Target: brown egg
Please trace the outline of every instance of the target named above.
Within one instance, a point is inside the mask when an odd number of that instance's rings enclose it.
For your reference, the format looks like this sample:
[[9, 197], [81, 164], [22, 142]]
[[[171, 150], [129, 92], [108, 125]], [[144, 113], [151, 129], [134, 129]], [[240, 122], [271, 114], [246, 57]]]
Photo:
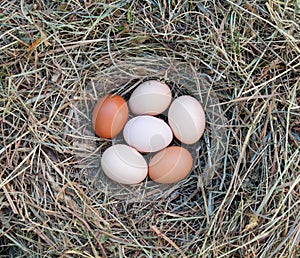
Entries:
[[100, 137], [105, 138], [112, 138], [118, 134], [123, 128], [128, 118], [128, 107], [126, 102], [121, 96], [117, 95], [106, 95], [97, 102], [94, 108], [92, 120], [95, 133]]
[[189, 151], [184, 148], [177, 146], [171, 146], [155, 154], [149, 163], [149, 171], [148, 169], [149, 177], [154, 181], [160, 183], [168, 184], [177, 182], [183, 179], [188, 175], [192, 168], [193, 162], [192, 156]]

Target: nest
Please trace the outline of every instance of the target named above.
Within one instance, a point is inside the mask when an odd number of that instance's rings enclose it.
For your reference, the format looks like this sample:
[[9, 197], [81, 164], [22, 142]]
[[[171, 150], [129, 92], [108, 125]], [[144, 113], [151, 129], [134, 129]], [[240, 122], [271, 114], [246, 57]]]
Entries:
[[[173, 59], [160, 57], [149, 56], [140, 58], [136, 57], [114, 62], [112, 66], [98, 73], [86, 86], [85, 90], [81, 93], [80, 97], [75, 98], [72, 104], [71, 117], [67, 130], [72, 139], [75, 154], [78, 166], [81, 170], [81, 176], [90, 181], [97, 190], [101, 189], [112, 198], [123, 199], [130, 201], [156, 200], [160, 198], [165, 197], [178, 187], [188, 180], [193, 180], [195, 184], [205, 186], [209, 184], [216, 170], [220, 168], [225, 150], [225, 129], [226, 119], [221, 108], [216, 94], [212, 88], [210, 83], [205, 76], [197, 72], [190, 64], [177, 61]], [[194, 166], [191, 174], [182, 181], [175, 184], [165, 185], [156, 183], [148, 179], [137, 185], [121, 185], [112, 181], [103, 174], [100, 164], [101, 155], [105, 149], [114, 144], [118, 143], [122, 143], [123, 139], [119, 136], [111, 140], [98, 138], [93, 132], [91, 118], [94, 106], [98, 99], [109, 93], [116, 93], [122, 96], [127, 100], [132, 92], [140, 83], [150, 79], [157, 79], [166, 82], [171, 88], [173, 97], [184, 95], [190, 95], [198, 99], [202, 105], [206, 113], [207, 125], [205, 132], [200, 141], [191, 146], [186, 146], [191, 152], [194, 158]]]

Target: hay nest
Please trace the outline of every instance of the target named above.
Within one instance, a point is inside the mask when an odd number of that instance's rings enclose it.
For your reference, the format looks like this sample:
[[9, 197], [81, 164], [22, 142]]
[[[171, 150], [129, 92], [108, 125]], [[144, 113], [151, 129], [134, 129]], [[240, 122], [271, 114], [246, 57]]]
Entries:
[[196, 71], [194, 67], [187, 63], [179, 62], [173, 59], [154, 56], [147, 57], [137, 57], [131, 58], [121, 61], [115, 61], [112, 66], [102, 71], [90, 81], [79, 98], [74, 99], [71, 111], [72, 127], [67, 127], [68, 135], [72, 135], [73, 145], [79, 166], [82, 170], [82, 176], [87, 180], [91, 180], [97, 190], [102, 189], [112, 197], [124, 199], [128, 201], [137, 201], [158, 199], [169, 194], [177, 187], [183, 183], [182, 181], [176, 184], [165, 185], [159, 184], [149, 180], [133, 186], [121, 185], [112, 181], [105, 176], [100, 167], [100, 158], [104, 150], [113, 144], [122, 143], [123, 139], [119, 136], [111, 140], [103, 139], [96, 137], [92, 128], [91, 115], [95, 104], [98, 99], [108, 93], [117, 93], [122, 96], [127, 100], [134, 88], [142, 82], [151, 79], [157, 79], [162, 80], [171, 86], [172, 92], [174, 97], [186, 94], [191, 95], [198, 99], [203, 106], [206, 113], [207, 121], [207, 128], [201, 140], [197, 143], [188, 147], [194, 158], [194, 167], [191, 175], [183, 180], [195, 180], [195, 184], [208, 185], [216, 169], [220, 166], [225, 149], [225, 125], [226, 121], [216, 95], [206, 77]]

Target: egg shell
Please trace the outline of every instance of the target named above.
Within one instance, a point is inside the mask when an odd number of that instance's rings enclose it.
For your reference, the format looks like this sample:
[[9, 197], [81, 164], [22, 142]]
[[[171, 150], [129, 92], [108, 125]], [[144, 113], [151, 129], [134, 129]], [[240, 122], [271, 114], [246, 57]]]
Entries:
[[137, 87], [132, 93], [128, 103], [129, 104], [129, 108], [132, 113], [136, 115], [155, 115], [159, 114], [163, 112], [167, 109], [171, 102], [172, 98], [172, 94], [170, 89], [168, 85], [159, 81], [155, 80], [151, 80], [144, 82]]
[[150, 178], [154, 181], [158, 183], [168, 184], [177, 182], [185, 178], [190, 172], [192, 168], [193, 162], [192, 156], [189, 151], [182, 147], [178, 146], [173, 146], [166, 148], [155, 154], [149, 163], [149, 168], [148, 173]]
[[118, 144], [112, 146], [105, 150], [102, 156], [101, 161], [101, 166], [106, 176], [115, 181], [122, 184], [135, 184], [139, 183], [145, 179], [147, 175], [148, 170], [147, 163], [142, 155], [138, 151], [131, 147], [123, 144]]
[[198, 141], [202, 136], [205, 129], [206, 120], [204, 111], [201, 105], [198, 100], [193, 97], [186, 95], [176, 98], [171, 104], [168, 113], [168, 121], [171, 128], [176, 138], [183, 143], [188, 144], [192, 144]]
[[167, 123], [166, 123], [161, 119], [151, 116], [144, 115], [142, 116], [138, 116], [133, 118], [127, 122], [124, 128], [123, 132], [124, 138], [127, 144], [135, 148], [141, 152], [155, 152], [160, 150], [166, 147], [171, 143], [173, 136], [172, 132], [170, 128]]
[[123, 128], [128, 118], [128, 106], [125, 100], [121, 96], [117, 95], [106, 95], [97, 102], [94, 108], [92, 120], [93, 122], [93, 127], [95, 132], [99, 137], [106, 138], [112, 138], [119, 134]]

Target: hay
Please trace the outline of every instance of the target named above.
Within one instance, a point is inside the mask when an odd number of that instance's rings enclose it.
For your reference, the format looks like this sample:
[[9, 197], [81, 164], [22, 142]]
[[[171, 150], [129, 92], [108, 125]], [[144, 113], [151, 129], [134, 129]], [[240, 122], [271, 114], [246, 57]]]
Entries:
[[[181, 1], [37, 1], [33, 4], [29, 1], [4, 1], [0, 4], [0, 257], [269, 257], [300, 257], [300, 227], [300, 152], [299, 118], [300, 108], [300, 62], [300, 11], [299, 1], [195, 1], [191, 0]], [[139, 81], [147, 78], [157, 71], [165, 72], [156, 76], [169, 82], [179, 95], [188, 80], [205, 82], [205, 90], [192, 84], [190, 91], [202, 100], [208, 113], [209, 127], [199, 146], [202, 152], [192, 174], [180, 184], [157, 192], [142, 199], [138, 190], [138, 201], [120, 197], [105, 184], [99, 185], [99, 172], [92, 161], [111, 143], [98, 141], [89, 128], [91, 104], [100, 96], [112, 90], [124, 94]], [[210, 157], [218, 157], [212, 160], [212, 172], [205, 169]], [[158, 57], [164, 61], [162, 70], [153, 60]], [[218, 133], [222, 137], [214, 139], [211, 133]], [[178, 76], [168, 71], [181, 70]], [[217, 125], [223, 133], [212, 130]], [[140, 69], [144, 61], [147, 69]], [[222, 126], [223, 116], [227, 123]], [[116, 79], [118, 73], [125, 75]]]

